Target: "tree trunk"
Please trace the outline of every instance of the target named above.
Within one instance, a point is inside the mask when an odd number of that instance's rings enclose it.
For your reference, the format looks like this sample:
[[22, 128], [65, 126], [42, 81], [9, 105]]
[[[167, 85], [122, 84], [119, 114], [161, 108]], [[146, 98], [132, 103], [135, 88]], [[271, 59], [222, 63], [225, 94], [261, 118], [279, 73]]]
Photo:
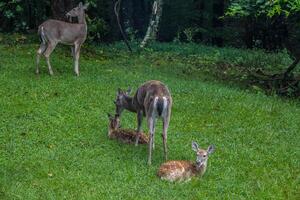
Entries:
[[74, 0], [51, 0], [51, 7], [53, 18], [59, 20], [63, 20], [63, 21], [67, 20], [65, 14], [73, 8], [75, 7], [75, 3]]
[[162, 14], [163, 4], [163, 0], [154, 0], [154, 1], [152, 9], [152, 13], [150, 19], [150, 20], [146, 34], [143, 40], [140, 45], [141, 48], [144, 48], [147, 44], [149, 40], [156, 40], [157, 34], [158, 32], [159, 24]]

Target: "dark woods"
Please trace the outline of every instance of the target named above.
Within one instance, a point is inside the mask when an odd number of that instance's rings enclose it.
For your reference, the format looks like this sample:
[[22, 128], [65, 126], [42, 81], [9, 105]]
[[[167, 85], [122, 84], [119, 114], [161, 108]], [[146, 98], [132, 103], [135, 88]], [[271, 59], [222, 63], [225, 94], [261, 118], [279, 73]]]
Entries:
[[54, 19], [62, 20], [66, 20], [66, 15], [65, 17], [66, 12], [70, 10], [76, 6], [75, 1], [76, 0], [51, 0], [51, 7], [52, 15]]
[[[223, 17], [228, 4], [228, 0], [213, 0], [209, 1], [203, 0], [164, 0], [163, 14], [158, 35], [158, 40], [165, 42], [175, 41], [182, 42], [200, 42], [220, 46], [229, 45], [231, 46], [253, 48], [263, 48], [269, 50], [282, 49], [284, 40], [288, 36], [287, 24], [284, 18], [277, 17], [272, 19], [261, 17], [256, 18], [251, 17], [241, 20], [228, 19]], [[46, 19], [51, 18], [62, 20], [66, 20], [65, 13], [77, 4], [80, 0], [24, 0], [20, 1], [6, 0], [0, 2], [0, 32], [35, 32], [39, 24]], [[109, 42], [122, 39], [121, 38], [113, 10], [115, 1], [113, 0], [90, 0], [90, 7], [88, 11], [89, 35], [89, 41], [100, 42]], [[124, 29], [130, 40], [143, 38], [147, 28], [152, 7], [152, 0], [123, 0], [120, 11], [121, 22]]]

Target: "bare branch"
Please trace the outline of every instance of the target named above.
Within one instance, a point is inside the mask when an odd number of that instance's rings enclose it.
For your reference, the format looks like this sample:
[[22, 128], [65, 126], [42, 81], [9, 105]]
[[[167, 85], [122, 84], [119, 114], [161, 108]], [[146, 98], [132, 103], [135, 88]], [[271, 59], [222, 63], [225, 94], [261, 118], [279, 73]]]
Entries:
[[131, 48], [126, 35], [122, 28], [122, 26], [120, 20], [119, 14], [120, 12], [120, 8], [122, 0], [117, 0], [114, 7], [114, 11], [116, 16], [118, 25], [124, 41], [126, 45], [127, 46], [129, 51], [132, 52], [132, 48]]

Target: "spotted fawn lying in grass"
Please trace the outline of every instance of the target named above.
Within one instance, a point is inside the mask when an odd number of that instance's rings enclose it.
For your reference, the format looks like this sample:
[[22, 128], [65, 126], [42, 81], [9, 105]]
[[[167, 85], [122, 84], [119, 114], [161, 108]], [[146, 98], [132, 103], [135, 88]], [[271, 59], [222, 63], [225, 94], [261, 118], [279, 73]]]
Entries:
[[201, 149], [199, 147], [197, 143], [196, 142], [192, 142], [192, 148], [196, 153], [196, 161], [195, 163], [188, 161], [169, 161], [161, 165], [158, 171], [158, 176], [163, 180], [172, 181], [170, 182], [177, 181], [189, 181], [192, 177], [196, 176], [200, 176], [200, 177], [205, 173], [207, 166], [208, 156], [212, 153], [214, 152], [215, 147], [212, 145], [209, 146], [207, 150]]
[[[137, 131], [129, 129], [121, 129], [120, 126], [120, 119], [118, 115], [115, 115], [114, 117], [110, 114], [108, 114], [109, 120], [108, 133], [108, 137], [111, 139], [116, 139], [121, 142], [128, 144], [134, 144], [136, 140], [136, 137]], [[142, 133], [141, 134], [139, 140], [139, 144], [148, 144], [149, 142], [149, 138], [146, 134]]]

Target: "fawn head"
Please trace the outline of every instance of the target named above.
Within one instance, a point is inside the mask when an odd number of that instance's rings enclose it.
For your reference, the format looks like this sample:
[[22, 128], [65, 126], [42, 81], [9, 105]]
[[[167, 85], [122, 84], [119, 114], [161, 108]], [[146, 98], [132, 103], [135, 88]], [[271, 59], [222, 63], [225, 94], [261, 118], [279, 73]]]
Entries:
[[119, 127], [120, 129], [120, 119], [118, 115], [115, 115], [114, 117], [109, 113], [108, 112], [109, 124], [109, 129], [114, 130], [118, 129]]
[[67, 13], [66, 16], [70, 18], [71, 17], [75, 17], [82, 16], [87, 9], [89, 5], [88, 3], [84, 5], [83, 6], [82, 2], [80, 2], [77, 7], [74, 8]]
[[208, 150], [200, 149], [198, 144], [196, 142], [192, 142], [192, 148], [196, 153], [197, 157], [196, 158], [196, 163], [197, 167], [200, 167], [207, 164], [208, 156], [213, 153], [215, 149], [214, 145], [210, 145], [207, 149]]
[[119, 88], [117, 92], [116, 101], [115, 99], [114, 103], [116, 106], [116, 115], [119, 115], [120, 116], [125, 107], [128, 107], [128, 101], [125, 100], [129, 97], [129, 96], [131, 92], [131, 88], [130, 87], [126, 90], [128, 91], [124, 91]]

